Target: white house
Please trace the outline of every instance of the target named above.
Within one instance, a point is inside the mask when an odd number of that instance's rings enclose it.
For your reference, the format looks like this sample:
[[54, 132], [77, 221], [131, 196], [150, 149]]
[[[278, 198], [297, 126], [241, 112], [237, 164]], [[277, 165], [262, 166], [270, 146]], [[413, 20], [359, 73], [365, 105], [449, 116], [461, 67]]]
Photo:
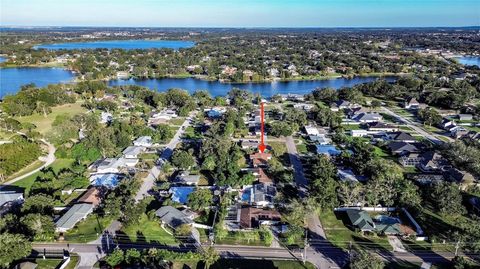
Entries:
[[136, 146], [143, 147], [147, 147], [147, 148], [152, 146], [153, 142], [151, 136], [142, 136], [133, 141], [133, 145]]
[[320, 135], [320, 133], [318, 129], [316, 127], [312, 126], [305, 126], [305, 131], [307, 135], [312, 136], [316, 136]]
[[59, 219], [55, 222], [57, 232], [65, 232], [75, 227], [76, 224], [82, 220], [86, 219], [89, 214], [93, 212], [93, 204], [89, 203], [81, 203], [79, 204], [75, 204]]
[[122, 152], [124, 157], [124, 158], [131, 159], [137, 159], [139, 154], [142, 154], [140, 153], [144, 152], [145, 148], [141, 146], [129, 146]]
[[313, 109], [314, 107], [314, 105], [313, 104], [302, 103], [298, 103], [293, 105], [293, 107], [296, 109], [301, 109], [305, 111], [309, 111]]

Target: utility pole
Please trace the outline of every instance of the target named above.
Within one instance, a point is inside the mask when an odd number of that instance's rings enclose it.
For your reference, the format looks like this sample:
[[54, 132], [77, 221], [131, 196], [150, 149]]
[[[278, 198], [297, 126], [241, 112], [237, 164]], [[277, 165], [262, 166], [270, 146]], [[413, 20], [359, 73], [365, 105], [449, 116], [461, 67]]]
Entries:
[[306, 262], [307, 256], [308, 240], [308, 230], [305, 231], [304, 247], [303, 263], [304, 265]]
[[458, 240], [455, 246], [455, 257], [459, 256], [458, 255], [458, 251], [460, 246], [460, 240]]

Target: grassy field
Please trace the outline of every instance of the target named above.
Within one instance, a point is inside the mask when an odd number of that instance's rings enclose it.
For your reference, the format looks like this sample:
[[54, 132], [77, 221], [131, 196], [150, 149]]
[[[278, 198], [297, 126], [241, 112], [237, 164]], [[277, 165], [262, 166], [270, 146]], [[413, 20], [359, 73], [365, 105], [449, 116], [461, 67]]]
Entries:
[[35, 160], [35, 161], [31, 163], [25, 167], [11, 175], [7, 178], [7, 181], [13, 179], [17, 177], [28, 173], [40, 167], [45, 163], [39, 160]]
[[[15, 186], [20, 187], [25, 189], [25, 193], [28, 194], [29, 191], [34, 182], [38, 176], [42, 172], [37, 172], [12, 184], [12, 186]], [[72, 159], [58, 159], [53, 162], [51, 166], [54, 171], [57, 172], [64, 168], [67, 168], [71, 166], [74, 160]]]
[[70, 115], [74, 115], [88, 111], [82, 107], [81, 108], [82, 102], [78, 102], [73, 104], [67, 104], [55, 107], [52, 108], [52, 112], [45, 117], [39, 114], [34, 114], [29, 116], [19, 117], [15, 118], [22, 123], [27, 122], [35, 124], [37, 126], [36, 130], [42, 134], [46, 134], [51, 128], [53, 122], [58, 115], [66, 114]]
[[183, 124], [185, 120], [185, 118], [181, 117], [177, 117], [179, 118], [174, 118], [169, 120], [169, 123], [170, 125], [179, 126]]
[[130, 226], [122, 229], [123, 235], [116, 235], [119, 237], [119, 241], [132, 242], [143, 242], [163, 244], [174, 245], [178, 244], [174, 237], [165, 231], [161, 226], [159, 220], [148, 220], [147, 216], [144, 214], [140, 220], [139, 224]]
[[106, 227], [108, 227], [112, 220], [113, 219], [100, 217], [96, 214], [91, 214], [84, 220], [77, 224], [77, 226], [67, 232], [64, 236], [64, 240], [71, 242], [79, 242], [83, 243], [95, 240]]
[[[40, 258], [35, 260], [35, 263], [37, 263], [37, 268], [40, 269], [53, 269], [58, 268], [60, 264], [63, 261], [60, 259], [42, 259]], [[77, 256], [72, 256], [71, 255], [69, 264], [64, 268], [69, 269], [74, 269], [77, 263], [78, 263], [79, 257]]]

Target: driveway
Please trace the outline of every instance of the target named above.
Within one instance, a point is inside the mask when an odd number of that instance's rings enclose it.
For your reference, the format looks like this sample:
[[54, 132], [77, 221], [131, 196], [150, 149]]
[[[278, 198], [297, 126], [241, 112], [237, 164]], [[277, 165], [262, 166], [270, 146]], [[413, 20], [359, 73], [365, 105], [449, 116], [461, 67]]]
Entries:
[[305, 176], [302, 163], [298, 154], [294, 140], [292, 136], [288, 136], [285, 140], [288, 154], [294, 171], [294, 177], [296, 184], [298, 188], [300, 197], [305, 197], [306, 195], [306, 187], [308, 183], [308, 182]]

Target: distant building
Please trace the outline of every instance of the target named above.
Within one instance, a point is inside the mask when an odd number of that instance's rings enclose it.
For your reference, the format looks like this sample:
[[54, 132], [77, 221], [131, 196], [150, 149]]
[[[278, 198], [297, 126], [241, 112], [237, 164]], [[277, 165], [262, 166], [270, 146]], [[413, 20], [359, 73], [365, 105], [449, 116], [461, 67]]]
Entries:
[[372, 123], [368, 123], [368, 130], [370, 131], [395, 132], [399, 130], [400, 129], [396, 126], [388, 124], [381, 122], [370, 122]]
[[264, 167], [268, 165], [268, 161], [272, 158], [272, 155], [269, 153], [263, 153], [257, 152], [255, 153], [250, 155], [250, 159], [253, 167]]
[[95, 209], [101, 202], [101, 193], [99, 189], [99, 188], [94, 187], [90, 187], [79, 199], [78, 197], [77, 203], [87, 203], [92, 204]]
[[316, 145], [316, 150], [317, 154], [321, 154], [329, 156], [327, 157], [337, 156], [341, 154], [341, 150], [339, 150], [333, 145]]
[[129, 146], [122, 152], [124, 157], [124, 158], [131, 159], [137, 159], [140, 154], [144, 152], [145, 148], [141, 146]]
[[468, 134], [470, 132], [467, 129], [461, 126], [456, 126], [450, 129], [450, 136], [455, 138], [459, 138], [463, 136]]
[[305, 131], [307, 135], [312, 136], [319, 136], [320, 134], [319, 130], [314, 126], [310, 126], [311, 125], [307, 126], [304, 126]]
[[273, 207], [274, 203], [274, 197], [276, 196], [277, 192], [276, 187], [270, 184], [256, 184], [249, 190], [251, 191], [250, 198], [250, 204], [255, 205], [261, 207]]
[[447, 160], [441, 155], [433, 151], [427, 151], [429, 152], [422, 153], [420, 156], [420, 161], [417, 167], [424, 172], [433, 172], [441, 170], [444, 166], [448, 164]]
[[395, 132], [393, 133], [389, 133], [388, 135], [390, 139], [395, 141], [400, 142], [412, 143], [416, 142], [416, 141], [415, 137], [414, 137], [408, 133], [404, 132]]
[[297, 103], [292, 106], [296, 109], [301, 109], [305, 111], [309, 111], [313, 109], [315, 106], [313, 104], [301, 103]]
[[388, 147], [393, 154], [402, 156], [407, 155], [411, 153], [415, 153], [419, 152], [418, 148], [412, 144], [405, 142], [392, 142], [388, 144]]
[[239, 143], [241, 144], [241, 148], [244, 149], [253, 149], [258, 148], [259, 144], [259, 142], [254, 140], [243, 140]]
[[457, 116], [460, 121], [469, 121], [473, 120], [473, 115], [471, 114], [458, 114]]
[[357, 229], [361, 231], [365, 231], [370, 232], [375, 231], [375, 224], [369, 214], [365, 211], [354, 209], [347, 209], [345, 212], [349, 221], [349, 226], [354, 229]]
[[383, 119], [383, 118], [380, 114], [376, 113], [361, 113], [359, 114], [354, 116], [353, 120], [363, 123], [369, 123], [373, 122], [382, 121]]
[[404, 108], [407, 109], [419, 109], [420, 105], [420, 103], [414, 98], [409, 98], [404, 104]]
[[268, 184], [272, 184], [274, 183], [272, 179], [266, 174], [264, 169], [262, 168], [253, 168], [252, 171], [254, 176], [257, 178], [258, 182], [259, 183]]

